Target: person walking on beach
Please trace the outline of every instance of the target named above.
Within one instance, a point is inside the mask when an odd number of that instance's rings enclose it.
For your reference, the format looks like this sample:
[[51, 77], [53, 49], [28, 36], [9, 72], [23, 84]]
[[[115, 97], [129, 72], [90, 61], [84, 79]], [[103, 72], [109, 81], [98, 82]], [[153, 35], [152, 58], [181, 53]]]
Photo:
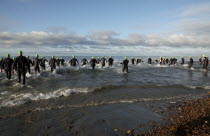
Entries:
[[125, 69], [128, 74], [128, 66], [129, 60], [127, 60], [127, 57], [125, 57], [123, 62], [122, 63], [123, 65], [123, 69], [122, 70], [124, 74]]
[[10, 57], [10, 53], [9, 55], [8, 53], [6, 57], [8, 58], [4, 59], [3, 63], [4, 67], [4, 70], [6, 73], [7, 80], [8, 78], [10, 81], [11, 77], [12, 69], [13, 61]]
[[51, 68], [51, 74], [54, 70], [55, 68], [56, 70], [56, 63], [57, 61], [54, 57], [53, 55], [52, 57], [49, 61], [49, 64]]
[[26, 74], [28, 71], [29, 75], [31, 72], [31, 68], [30, 68], [32, 64], [33, 67], [33, 64], [31, 60], [30, 61], [29, 56], [26, 56], [27, 61], [26, 70]]
[[192, 66], [193, 64], [193, 59], [190, 55], [189, 57], [190, 59], [188, 65], [189, 70]]
[[77, 59], [76, 59], [74, 55], [73, 55], [71, 60], [69, 62], [71, 66], [76, 67], [77, 62], [79, 66], [79, 63]]
[[113, 65], [114, 60], [111, 55], [108, 60], [108, 65], [111, 66]]
[[93, 58], [92, 56], [92, 60], [91, 58], [90, 62], [92, 69], [96, 69], [95, 68], [97, 61], [94, 56]]
[[[18, 52], [19, 56], [15, 59], [14, 64], [14, 65], [13, 69], [17, 69], [18, 76], [18, 80], [20, 84], [21, 82], [21, 76], [22, 74], [23, 81], [22, 82], [24, 86], [25, 84], [26, 77], [25, 79], [26, 75], [26, 65], [28, 65], [28, 62], [25, 56], [23, 56], [23, 52], [21, 51]], [[18, 68], [15, 68], [16, 67]]]

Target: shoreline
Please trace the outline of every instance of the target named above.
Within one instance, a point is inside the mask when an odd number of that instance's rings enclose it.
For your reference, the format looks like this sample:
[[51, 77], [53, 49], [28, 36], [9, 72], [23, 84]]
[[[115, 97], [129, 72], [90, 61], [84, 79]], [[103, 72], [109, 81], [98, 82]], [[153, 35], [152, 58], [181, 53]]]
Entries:
[[[207, 97], [196, 99], [198, 100], [187, 100], [169, 104], [167, 108], [164, 109], [163, 115], [165, 115], [165, 119], [160, 119], [164, 122], [150, 122], [150, 126], [153, 128], [146, 131], [145, 131], [140, 134], [135, 133], [135, 130], [127, 130], [126, 134], [123, 135], [128, 136], [189, 136], [193, 135], [204, 136], [209, 136], [210, 134], [210, 93], [209, 91]], [[113, 130], [119, 133], [115, 136], [121, 136], [122, 132], [121, 135], [118, 130]]]

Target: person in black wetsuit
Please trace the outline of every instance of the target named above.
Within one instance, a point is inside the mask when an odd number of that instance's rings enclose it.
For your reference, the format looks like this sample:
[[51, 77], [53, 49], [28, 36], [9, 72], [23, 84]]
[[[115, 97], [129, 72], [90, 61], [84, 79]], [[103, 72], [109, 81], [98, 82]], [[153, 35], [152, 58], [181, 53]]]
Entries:
[[181, 65], [184, 65], [185, 61], [184, 57], [182, 55], [181, 61]]
[[60, 62], [61, 60], [61, 66], [65, 66], [64, 65], [65, 60], [61, 57]]
[[28, 63], [26, 57], [22, 55], [22, 51], [20, 51], [18, 52], [19, 56], [15, 59], [14, 64], [14, 68], [13, 68], [14, 70], [16, 66], [17, 67], [18, 79], [19, 83], [21, 83], [21, 76], [22, 74], [23, 81], [23, 85], [25, 85], [25, 82], [26, 78], [25, 80], [26, 74], [26, 65], [28, 65]]
[[141, 58], [136, 58], [136, 64], [138, 64], [142, 62]]
[[57, 65], [60, 69], [60, 64], [61, 62], [58, 56], [57, 59]]
[[198, 62], [201, 66], [202, 62], [202, 59], [203, 58], [199, 57], [199, 62]]
[[148, 64], [151, 64], [152, 63], [152, 59], [149, 57], [148, 58]]
[[40, 60], [40, 65], [44, 71], [46, 68], [46, 64], [44, 63], [49, 61], [47, 60], [46, 60], [43, 56]]
[[106, 58], [103, 56], [101, 60], [102, 69], [104, 67], [106, 62], [107, 62]]
[[91, 65], [92, 69], [96, 69], [95, 68], [97, 61], [93, 56], [92, 59], [89, 61]]
[[77, 62], [79, 66], [79, 63], [77, 59], [76, 59], [74, 55], [73, 55], [71, 60], [69, 62], [71, 66], [75, 67], [76, 65]]
[[87, 64], [87, 59], [85, 57], [81, 60], [82, 66]]
[[6, 59], [5, 58], [3, 62], [4, 68], [5, 73], [6, 71], [6, 77], [10, 80], [11, 79], [12, 67], [13, 61], [10, 57], [10, 54], [7, 54], [7, 58]]
[[135, 58], [133, 56], [131, 60], [132, 64], [133, 66], [135, 63]]
[[33, 64], [34, 66], [35, 74], [37, 74], [37, 72], [40, 73], [40, 69], [39, 65], [40, 67], [40, 62], [41, 62], [39, 58], [39, 55], [37, 53], [36, 56], [34, 59]]
[[204, 56], [203, 65], [203, 69], [206, 71], [208, 71], [208, 67], [209, 61], [207, 57], [208, 56]]
[[190, 59], [188, 65], [189, 70], [192, 66], [193, 64], [193, 59], [190, 55], [189, 57]]
[[[15, 62], [14, 64], [16, 57], [11, 58], [13, 59], [13, 64], [12, 66], [13, 70], [13, 74], [15, 70], [16, 72], [17, 70], [17, 68], [16, 70], [17, 66], [15, 66]], [[14, 68], [15, 68], [15, 69], [14, 70]]]
[[26, 74], [28, 71], [29, 75], [31, 72], [31, 68], [30, 68], [32, 64], [33, 67], [33, 64], [31, 60], [30, 61], [29, 56], [26, 56], [27, 60], [28, 64], [27, 62], [26, 69]]
[[123, 69], [122, 70], [124, 74], [125, 69], [128, 74], [128, 66], [129, 60], [128, 62], [127, 57], [125, 57], [123, 63], [122, 61], [123, 67]]
[[0, 72], [4, 71], [3, 70], [3, 58], [0, 58]]
[[165, 61], [166, 63], [167, 65], [169, 63], [169, 59], [167, 57]]
[[100, 57], [98, 57], [97, 62], [97, 64], [100, 64], [101, 60]]
[[49, 61], [49, 64], [51, 68], [51, 74], [54, 70], [55, 68], [56, 70], [56, 63], [57, 61], [54, 57], [53, 55], [52, 57]]
[[114, 60], [111, 55], [108, 60], [108, 65], [111, 66], [113, 65]]

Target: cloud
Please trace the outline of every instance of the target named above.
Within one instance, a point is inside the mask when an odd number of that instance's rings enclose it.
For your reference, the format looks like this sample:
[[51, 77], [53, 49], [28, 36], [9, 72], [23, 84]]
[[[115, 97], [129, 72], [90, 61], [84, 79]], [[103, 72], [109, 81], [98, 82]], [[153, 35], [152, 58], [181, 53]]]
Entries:
[[181, 14], [182, 17], [191, 16], [204, 16], [208, 15], [209, 17], [210, 13], [210, 2], [206, 2], [208, 3], [204, 3], [193, 5], [192, 5], [188, 7], [184, 10], [183, 11]]

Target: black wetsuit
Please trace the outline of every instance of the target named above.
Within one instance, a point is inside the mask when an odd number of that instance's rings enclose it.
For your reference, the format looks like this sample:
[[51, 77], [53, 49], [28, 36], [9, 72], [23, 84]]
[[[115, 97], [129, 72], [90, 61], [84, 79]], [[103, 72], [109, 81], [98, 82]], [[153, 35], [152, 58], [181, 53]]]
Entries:
[[55, 58], [51, 58], [49, 61], [49, 64], [51, 68], [51, 74], [55, 68], [56, 70], [56, 64], [57, 60]]
[[185, 59], [183, 57], [181, 60], [181, 65], [184, 65], [185, 61]]
[[8, 79], [11, 79], [11, 75], [12, 71], [13, 60], [9, 58], [5, 58], [7, 59], [4, 59], [4, 64], [3, 62], [5, 73], [6, 71], [6, 75]]
[[3, 60], [0, 60], [0, 72], [2, 72], [3, 68]]
[[125, 59], [122, 64], [123, 64], [123, 69], [122, 70], [124, 74], [125, 69], [128, 74], [128, 65], [129, 61], [126, 59]]
[[26, 65], [28, 65], [27, 58], [24, 56], [19, 56], [15, 59], [14, 64], [14, 68], [13, 68], [14, 70], [16, 66], [17, 68], [18, 76], [18, 80], [20, 84], [21, 82], [21, 74], [23, 78], [23, 85], [25, 85], [25, 81], [26, 71]]
[[72, 58], [69, 62], [71, 66], [75, 66], [74, 67], [76, 66], [76, 62], [79, 64], [78, 60], [76, 58]]
[[57, 61], [57, 66], [60, 67], [61, 60], [58, 58]]
[[99, 57], [97, 60], [97, 64], [98, 64], [102, 61], [101, 60]]
[[39, 66], [41, 61], [39, 60], [41, 59], [35, 58], [34, 57], [33, 66], [34, 64], [35, 75], [37, 72], [37, 70], [39, 74], [40, 72], [40, 67]]
[[101, 64], [103, 68], [105, 66], [105, 62], [106, 62], [108, 61], [104, 58], [101, 59]]
[[92, 69], [96, 69], [95, 68], [97, 62], [98, 61], [94, 58], [90, 60], [90, 62]]
[[61, 64], [63, 67], [64, 65], [65, 59], [64, 61], [63, 57], [61, 60], [60, 58]]
[[152, 60], [151, 58], [148, 58], [148, 64], [151, 64]]
[[44, 71], [46, 68], [45, 62], [47, 62], [49, 61], [45, 59], [41, 59], [40, 62], [40, 66], [41, 66]]
[[164, 64], [163, 63], [163, 58], [160, 58], [160, 65]]
[[190, 69], [192, 67], [193, 63], [193, 59], [191, 57], [190, 60], [188, 64], [188, 68]]
[[141, 59], [137, 59], [136, 61], [136, 65], [137, 64], [141, 63]]
[[82, 62], [82, 66], [87, 64], [87, 59], [83, 58], [81, 62]]
[[108, 61], [108, 65], [111, 66], [113, 65], [114, 59], [113, 58], [109, 58]]
[[167, 57], [166, 62], [167, 65], [169, 63], [169, 59]]
[[31, 65], [33, 65], [32, 61], [28, 58], [27, 57], [27, 62], [28, 62], [26, 66], [26, 73], [27, 71], [30, 75], [31, 70], [30, 66], [31, 68]]
[[134, 57], [133, 59], [131, 59], [132, 64], [134, 65], [135, 61]]
[[203, 69], [207, 71], [208, 69], [208, 67], [209, 61], [207, 57], [204, 57], [203, 64]]
[[202, 59], [200, 57], [199, 59], [199, 63], [201, 66], [202, 63]]

